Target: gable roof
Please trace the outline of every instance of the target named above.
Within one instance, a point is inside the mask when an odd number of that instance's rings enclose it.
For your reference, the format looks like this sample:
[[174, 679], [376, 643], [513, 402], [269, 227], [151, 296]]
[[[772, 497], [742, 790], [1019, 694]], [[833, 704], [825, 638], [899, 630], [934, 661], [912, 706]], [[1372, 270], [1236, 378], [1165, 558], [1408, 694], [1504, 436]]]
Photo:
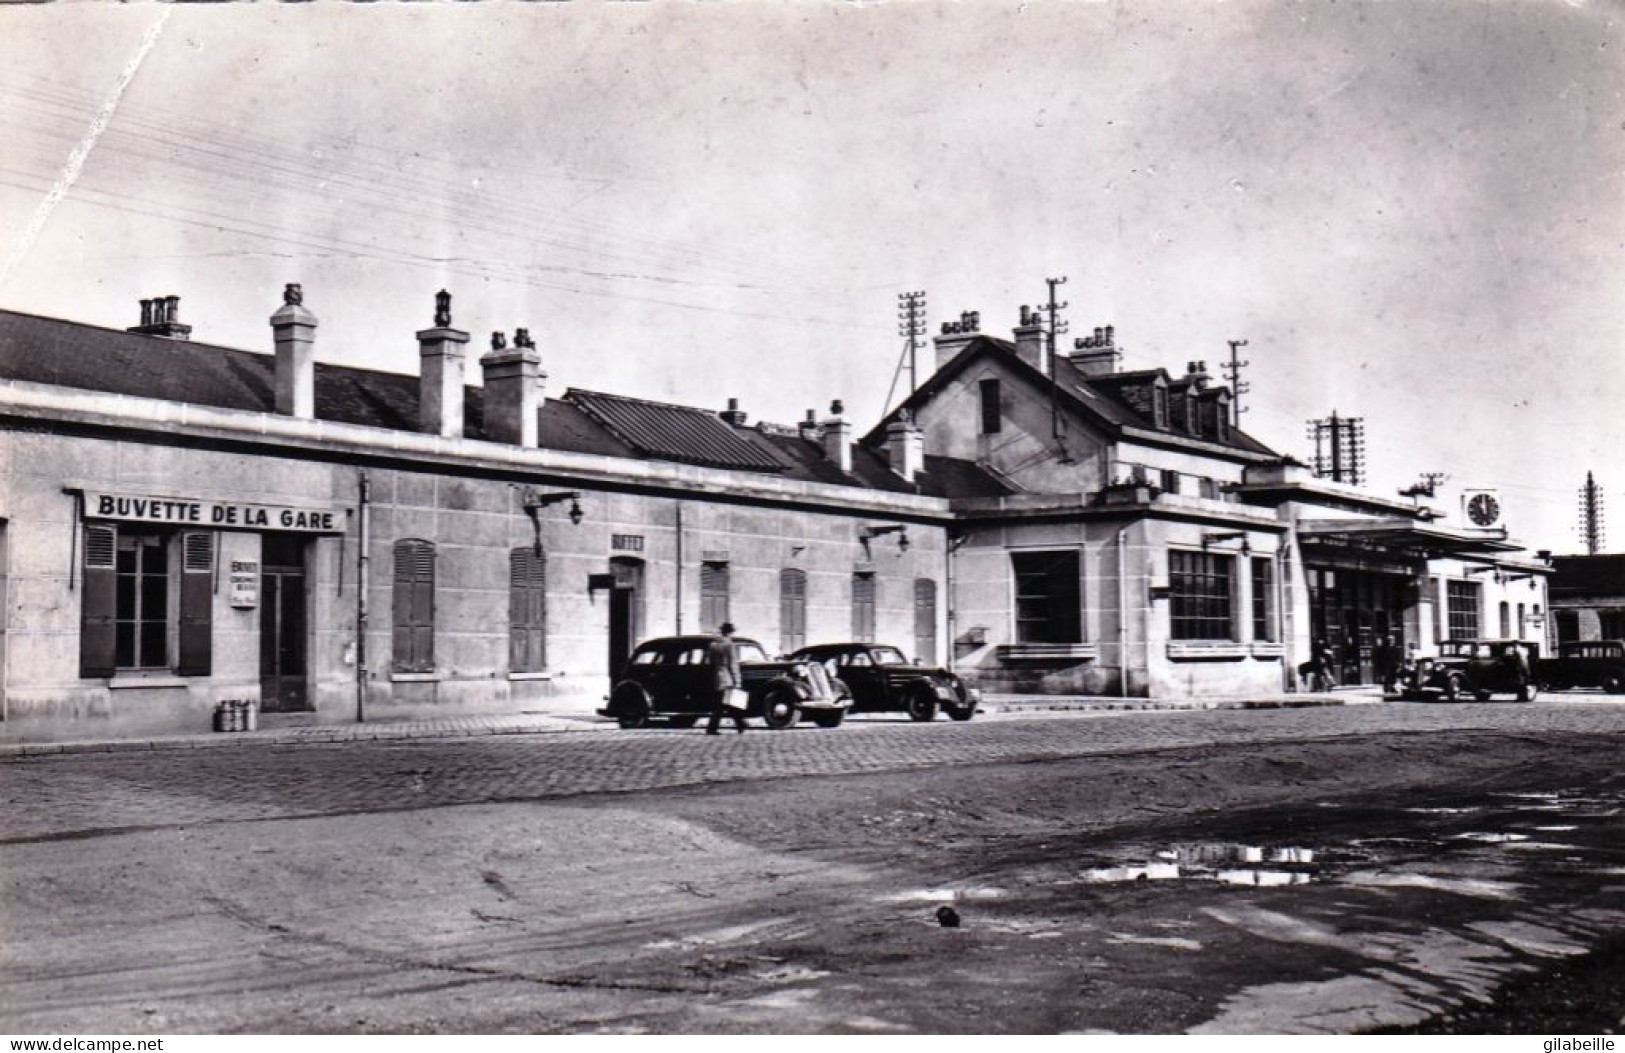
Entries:
[[[1169, 376], [1162, 368], [1089, 376], [1067, 358], [1057, 356], [1054, 380], [1019, 357], [1012, 342], [978, 334], [862, 438], [864, 445], [875, 445], [883, 441], [887, 425], [905, 410], [912, 412], [935, 397], [945, 387], [983, 356], [996, 356], [1001, 367], [1043, 389], [1052, 389], [1066, 406], [1112, 434], [1121, 436], [1124, 428], [1144, 429], [1133, 437], [1136, 441], [1157, 442], [1157, 434], [1198, 441], [1212, 446], [1232, 449], [1239, 453], [1278, 456], [1277, 452], [1238, 428], [1230, 427], [1227, 440], [1188, 432], [1171, 422], [1168, 428], [1159, 429], [1151, 415], [1141, 412], [1123, 396], [1123, 389], [1135, 384], [1153, 382], [1157, 376]], [[1168, 380], [1170, 391], [1190, 385], [1189, 379]]]
[[[844, 473], [825, 455], [822, 443], [794, 430], [731, 426], [710, 410], [574, 389], [544, 402], [539, 414], [539, 445], [548, 449], [612, 457], [673, 461], [727, 469], [776, 473], [791, 479], [942, 497], [995, 496], [1013, 491], [993, 474], [972, 463], [931, 455], [913, 484], [891, 471], [886, 457], [874, 450], [854, 446], [851, 473]], [[275, 355], [193, 341], [135, 333], [0, 309], [0, 378], [100, 392], [252, 412], [274, 413]], [[317, 362], [315, 366], [315, 415], [317, 419], [399, 431], [419, 431], [420, 380], [417, 376]], [[464, 387], [464, 436], [485, 440], [482, 387]]]

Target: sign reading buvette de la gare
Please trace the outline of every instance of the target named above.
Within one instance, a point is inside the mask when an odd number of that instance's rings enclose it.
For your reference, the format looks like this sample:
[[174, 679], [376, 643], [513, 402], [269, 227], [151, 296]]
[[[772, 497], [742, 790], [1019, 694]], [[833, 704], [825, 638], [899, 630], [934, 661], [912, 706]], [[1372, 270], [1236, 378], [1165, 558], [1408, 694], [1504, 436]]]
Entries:
[[318, 533], [342, 533], [346, 527], [342, 509], [219, 501], [158, 495], [88, 492], [84, 493], [84, 516], [88, 518], [193, 526], [218, 529], [273, 530]]

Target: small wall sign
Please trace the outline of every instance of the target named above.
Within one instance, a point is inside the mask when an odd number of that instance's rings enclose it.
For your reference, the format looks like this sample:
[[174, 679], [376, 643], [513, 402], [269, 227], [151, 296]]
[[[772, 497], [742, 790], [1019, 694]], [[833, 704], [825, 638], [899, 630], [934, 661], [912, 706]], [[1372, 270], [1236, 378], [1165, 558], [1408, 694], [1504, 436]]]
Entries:
[[230, 565], [229, 580], [229, 599], [233, 608], [248, 609], [257, 607], [260, 575], [260, 566], [258, 561], [244, 560], [233, 560]]
[[624, 534], [613, 534], [611, 541], [612, 549], [619, 551], [640, 552], [644, 550], [646, 538], [642, 535]]

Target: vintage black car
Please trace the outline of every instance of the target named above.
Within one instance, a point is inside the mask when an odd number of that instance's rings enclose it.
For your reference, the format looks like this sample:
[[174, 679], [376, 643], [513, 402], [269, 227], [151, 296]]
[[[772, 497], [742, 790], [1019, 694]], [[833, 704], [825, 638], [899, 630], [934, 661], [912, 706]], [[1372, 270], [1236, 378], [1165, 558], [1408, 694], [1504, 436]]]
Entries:
[[980, 702], [980, 692], [946, 669], [911, 664], [897, 647], [858, 642], [807, 646], [793, 653], [792, 658], [820, 662], [827, 672], [845, 685], [853, 699], [852, 712], [905, 712], [916, 721], [931, 721], [941, 708], [954, 720], [971, 720]]
[[1541, 690], [1566, 690], [1578, 688], [1599, 688], [1611, 694], [1625, 693], [1625, 640], [1592, 640], [1588, 641], [1573, 641], [1560, 644], [1557, 656], [1534, 663], [1534, 679]]
[[[712, 709], [715, 693], [705, 653], [714, 638], [703, 634], [650, 639], [636, 648], [613, 687], [606, 706], [598, 714], [615, 719], [624, 728], [642, 728], [655, 716], [668, 716], [676, 726], [691, 727]], [[831, 681], [822, 666], [812, 661], [771, 660], [756, 640], [734, 637], [749, 700], [746, 717], [760, 717], [770, 729], [792, 728], [803, 714], [820, 727], [839, 727], [852, 700]]]
[[1414, 700], [1436, 697], [1455, 702], [1470, 695], [1480, 701], [1488, 700], [1494, 694], [1512, 694], [1520, 701], [1533, 701], [1537, 693], [1529, 659], [1533, 646], [1525, 641], [1502, 639], [1484, 640], [1451, 640], [1440, 643], [1438, 657], [1421, 657], [1405, 673], [1403, 697]]

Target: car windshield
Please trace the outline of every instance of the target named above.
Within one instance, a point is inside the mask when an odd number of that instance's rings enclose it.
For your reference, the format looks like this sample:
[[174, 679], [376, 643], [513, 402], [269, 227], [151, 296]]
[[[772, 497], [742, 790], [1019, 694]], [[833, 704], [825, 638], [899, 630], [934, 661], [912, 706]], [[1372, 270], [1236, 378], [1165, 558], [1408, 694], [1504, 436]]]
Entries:
[[909, 664], [907, 659], [898, 649], [891, 647], [875, 647], [870, 650], [876, 664], [884, 666]]
[[765, 662], [769, 660], [760, 644], [752, 640], [734, 640], [738, 659], [742, 662]]

